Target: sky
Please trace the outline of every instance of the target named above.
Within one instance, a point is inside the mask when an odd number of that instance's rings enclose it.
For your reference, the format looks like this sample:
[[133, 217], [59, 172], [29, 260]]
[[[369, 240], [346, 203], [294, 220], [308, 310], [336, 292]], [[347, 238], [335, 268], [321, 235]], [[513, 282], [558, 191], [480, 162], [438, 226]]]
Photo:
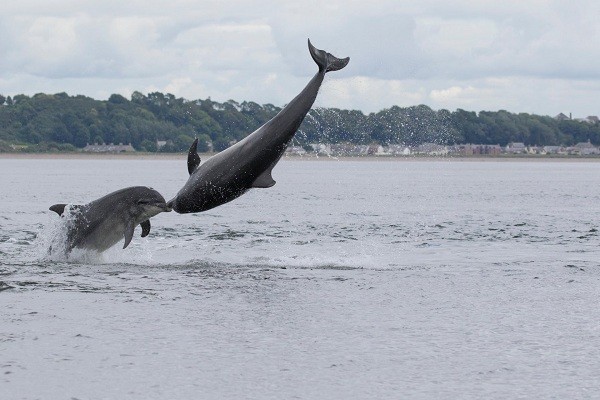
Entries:
[[307, 1], [185, 0], [157, 1], [149, 0], [19, 0], [0, 3], [0, 93], [4, 95], [68, 92], [106, 100], [113, 92], [129, 97], [133, 91], [170, 93], [191, 100], [209, 98], [221, 102], [231, 99], [283, 106], [301, 90], [317, 69], [307, 50], [307, 37], [317, 47], [340, 57], [350, 56], [350, 64], [343, 70], [329, 73], [315, 106], [376, 112], [395, 105], [403, 107], [424, 104], [434, 109], [525, 112], [553, 116], [561, 112], [578, 117], [600, 114], [600, 2], [592, 0], [454, 0], [347, 0]]

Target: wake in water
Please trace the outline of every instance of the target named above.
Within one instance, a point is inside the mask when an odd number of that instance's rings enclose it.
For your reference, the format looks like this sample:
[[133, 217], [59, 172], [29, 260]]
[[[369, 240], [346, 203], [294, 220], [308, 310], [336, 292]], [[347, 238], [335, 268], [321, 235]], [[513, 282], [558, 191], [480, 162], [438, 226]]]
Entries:
[[[27, 246], [25, 256], [20, 259], [25, 264], [74, 264], [91, 265], [106, 264], [157, 267], [166, 266], [170, 268], [205, 268], [210, 267], [249, 268], [336, 269], [348, 269], [365, 268], [372, 269], [385, 268], [385, 263], [364, 249], [358, 253], [338, 252], [329, 252], [324, 248], [309, 249], [304, 245], [300, 245], [286, 237], [278, 237], [260, 241], [243, 237], [232, 237], [225, 240], [214, 232], [228, 231], [224, 226], [216, 225], [200, 234], [197, 230], [181, 229], [180, 233], [170, 228], [156, 228], [153, 238], [142, 238], [124, 250], [117, 245], [103, 252], [85, 249], [68, 249], [68, 232], [73, 223], [79, 216], [79, 210], [75, 208], [67, 210], [62, 218], [51, 217], [40, 229], [33, 241]], [[250, 237], [264, 233], [265, 225], [255, 226]], [[271, 248], [268, 255], [265, 254], [266, 248]]]

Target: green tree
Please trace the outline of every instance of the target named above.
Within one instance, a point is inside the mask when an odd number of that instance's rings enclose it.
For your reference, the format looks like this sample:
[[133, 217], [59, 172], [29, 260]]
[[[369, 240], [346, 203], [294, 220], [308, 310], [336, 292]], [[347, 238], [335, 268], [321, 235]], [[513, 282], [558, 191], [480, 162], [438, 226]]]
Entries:
[[142, 141], [140, 146], [140, 150], [150, 152], [156, 152], [157, 150], [157, 145], [156, 141], [145, 140], [143, 141]]
[[224, 150], [230, 146], [230, 142], [225, 138], [221, 137], [213, 141], [213, 146], [214, 150], [218, 152]]
[[198, 144], [197, 148], [199, 152], [207, 152], [210, 150], [210, 146], [212, 142], [209, 136], [204, 134], [202, 135], [198, 135]]
[[128, 100], [124, 97], [122, 95], [116, 94], [112, 94], [109, 98], [109, 103], [118, 104], [127, 104], [128, 102]]

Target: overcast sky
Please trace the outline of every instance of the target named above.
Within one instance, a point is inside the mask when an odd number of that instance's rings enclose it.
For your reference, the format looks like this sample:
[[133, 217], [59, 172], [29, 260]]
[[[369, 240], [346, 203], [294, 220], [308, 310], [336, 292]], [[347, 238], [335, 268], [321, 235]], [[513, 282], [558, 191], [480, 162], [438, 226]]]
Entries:
[[23, 0], [0, 2], [0, 95], [68, 92], [104, 99], [114, 92], [129, 97], [134, 90], [168, 92], [187, 99], [246, 100], [283, 106], [302, 89], [317, 69], [308, 53], [306, 40], [310, 37], [314, 45], [341, 57], [350, 56], [350, 64], [343, 70], [329, 74], [315, 105], [375, 112], [393, 105], [405, 106], [425, 104], [435, 109], [499, 110], [554, 115], [563, 112], [577, 116], [600, 115], [600, 2], [592, 0], [491, 0], [411, 0], [407, 1], [375, 0], [256, 1], [226, 0], [198, 1], [184, 0], [158, 1], [146, 0]]

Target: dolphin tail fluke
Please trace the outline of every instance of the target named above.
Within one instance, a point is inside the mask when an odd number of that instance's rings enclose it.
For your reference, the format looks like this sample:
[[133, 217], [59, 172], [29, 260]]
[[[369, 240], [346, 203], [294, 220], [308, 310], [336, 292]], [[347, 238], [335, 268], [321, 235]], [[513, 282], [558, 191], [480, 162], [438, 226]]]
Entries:
[[312, 57], [315, 62], [319, 67], [319, 71], [325, 73], [331, 71], [336, 71], [341, 69], [345, 67], [349, 62], [350, 58], [348, 57], [341, 59], [334, 56], [326, 51], [315, 48], [311, 43], [309, 38], [308, 43], [309, 50]]

